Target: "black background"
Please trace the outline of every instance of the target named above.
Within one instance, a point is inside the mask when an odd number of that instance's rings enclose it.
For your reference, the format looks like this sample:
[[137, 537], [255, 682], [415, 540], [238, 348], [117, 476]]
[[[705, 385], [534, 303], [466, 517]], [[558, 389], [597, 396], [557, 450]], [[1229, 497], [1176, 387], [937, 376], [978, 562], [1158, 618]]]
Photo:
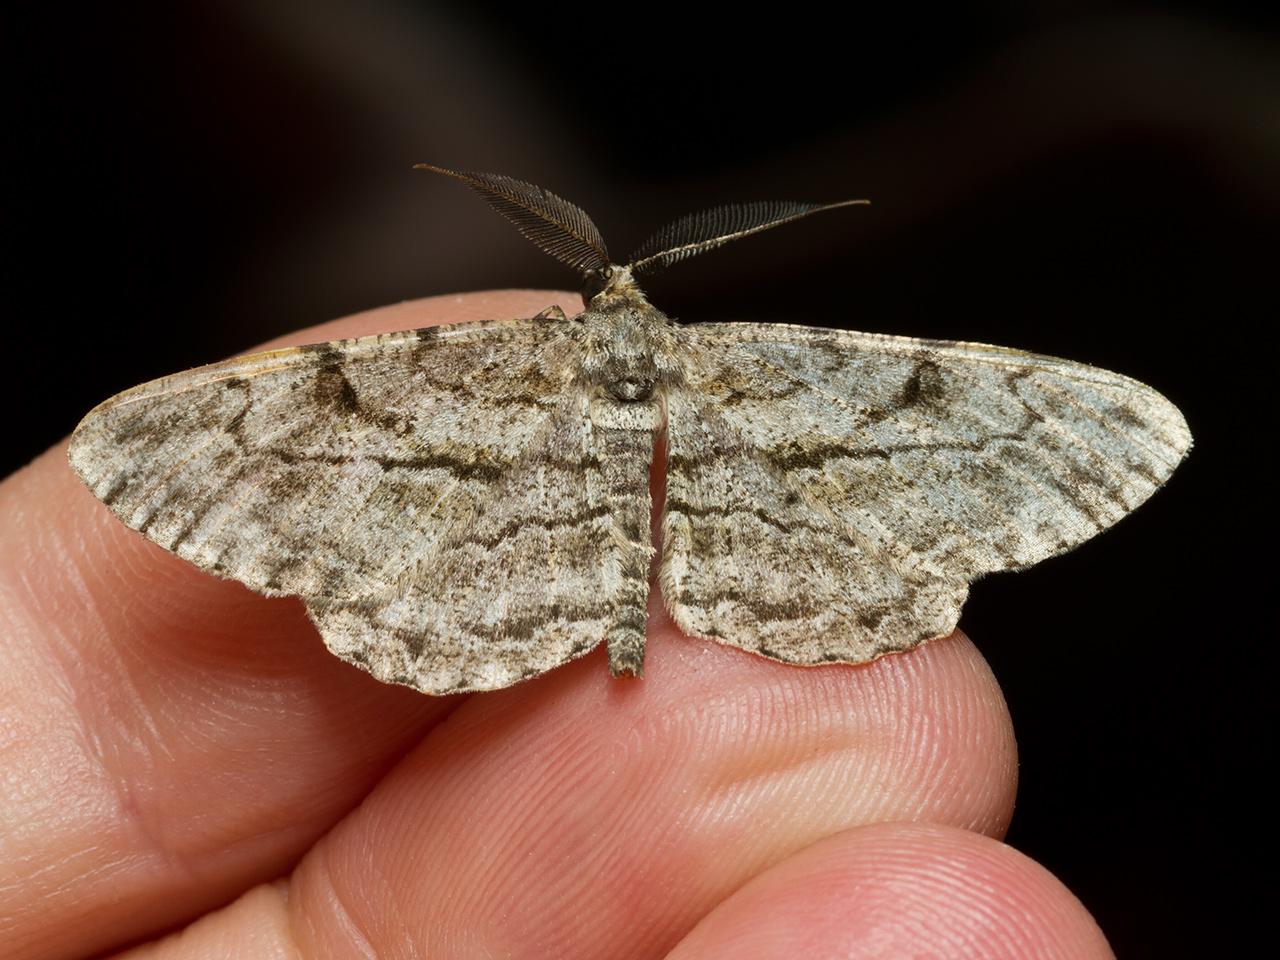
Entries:
[[1183, 408], [1198, 445], [1164, 491], [1110, 533], [1034, 570], [977, 584], [962, 620], [1000, 677], [1016, 723], [1022, 757], [1019, 805], [1008, 841], [1049, 867], [1085, 901], [1121, 956], [1223, 956], [1259, 904], [1249, 872], [1274, 811], [1252, 777], [1272, 759], [1265, 707], [1271, 625], [1253, 623], [1252, 546], [1265, 540], [1258, 508], [1273, 487], [1263, 459], [1275, 436], [1262, 338], [1274, 322], [1280, 161], [1280, 72], [1275, 35], [1230, 6], [975, 2], [960, 9], [777, 6], [767, 17], [726, 7], [702, 16], [692, 5], [448, 10], [403, 2], [241, 2], [48, 11], [11, 34], [25, 47], [9, 130], [11, 235], [4, 465], [13, 470], [65, 434], [92, 404], [139, 381], [225, 356], [283, 332], [403, 298], [492, 287], [574, 287], [575, 277], [531, 247], [458, 184], [408, 170], [413, 160], [510, 174], [546, 186], [588, 209], [619, 257], [669, 218], [731, 200], [871, 198], [874, 206], [829, 214], [682, 264], [647, 284], [652, 300], [676, 318], [775, 320], [1004, 344], [1098, 364], [1151, 383]]

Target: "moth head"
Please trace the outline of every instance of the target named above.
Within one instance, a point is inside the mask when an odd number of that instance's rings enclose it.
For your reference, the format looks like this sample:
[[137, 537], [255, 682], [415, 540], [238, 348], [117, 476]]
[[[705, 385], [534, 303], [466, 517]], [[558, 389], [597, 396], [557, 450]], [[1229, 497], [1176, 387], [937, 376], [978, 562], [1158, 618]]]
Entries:
[[582, 291], [583, 301], [588, 304], [613, 300], [632, 300], [642, 295], [629, 266], [608, 264], [599, 269], [590, 271], [585, 275]]

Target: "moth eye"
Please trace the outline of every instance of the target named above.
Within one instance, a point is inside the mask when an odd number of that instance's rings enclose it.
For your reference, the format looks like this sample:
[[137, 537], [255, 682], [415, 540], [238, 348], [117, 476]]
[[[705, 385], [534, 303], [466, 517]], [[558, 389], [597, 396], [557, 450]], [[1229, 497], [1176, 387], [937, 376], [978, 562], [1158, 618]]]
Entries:
[[613, 275], [613, 268], [607, 265], [605, 267], [587, 272], [585, 276], [582, 291], [583, 298], [588, 303], [604, 290]]

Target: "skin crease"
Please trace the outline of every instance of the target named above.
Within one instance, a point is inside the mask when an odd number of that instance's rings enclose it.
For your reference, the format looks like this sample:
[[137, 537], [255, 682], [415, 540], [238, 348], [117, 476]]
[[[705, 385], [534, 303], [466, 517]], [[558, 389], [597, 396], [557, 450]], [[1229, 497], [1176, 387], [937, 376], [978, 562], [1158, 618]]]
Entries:
[[[975, 647], [961, 634], [860, 667], [793, 668], [678, 634], [652, 596], [645, 680], [609, 680], [603, 649], [539, 678], [495, 693], [437, 699], [381, 683], [327, 654], [296, 600], [270, 600], [201, 572], [124, 527], [75, 480], [60, 444], [0, 486], [0, 955], [18, 960], [87, 957], [125, 948], [134, 957], [543, 957], [588, 958], [842, 956], [1110, 957], [1106, 942], [1080, 903], [1044, 870], [999, 842], [1011, 814], [1017, 767], [1011, 724], [999, 689]], [[274, 346], [483, 318], [531, 315], [553, 302], [578, 310], [576, 295], [508, 290], [403, 303], [294, 334]]]

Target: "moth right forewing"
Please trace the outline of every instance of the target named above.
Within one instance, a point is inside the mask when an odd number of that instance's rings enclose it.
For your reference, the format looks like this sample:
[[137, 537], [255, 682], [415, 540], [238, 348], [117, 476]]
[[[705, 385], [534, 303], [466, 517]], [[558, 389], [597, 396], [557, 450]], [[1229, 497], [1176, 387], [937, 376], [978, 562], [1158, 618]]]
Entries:
[[969, 580], [983, 573], [1026, 566], [1068, 549], [1103, 530], [1145, 500], [1172, 472], [1190, 446], [1190, 435], [1178, 410], [1151, 388], [1119, 375], [1080, 364], [986, 345], [949, 343], [780, 325], [708, 324], [684, 328], [691, 355], [703, 358], [689, 365], [689, 384], [755, 453], [805, 489], [848, 528], [858, 530], [887, 555], [941, 576]]

